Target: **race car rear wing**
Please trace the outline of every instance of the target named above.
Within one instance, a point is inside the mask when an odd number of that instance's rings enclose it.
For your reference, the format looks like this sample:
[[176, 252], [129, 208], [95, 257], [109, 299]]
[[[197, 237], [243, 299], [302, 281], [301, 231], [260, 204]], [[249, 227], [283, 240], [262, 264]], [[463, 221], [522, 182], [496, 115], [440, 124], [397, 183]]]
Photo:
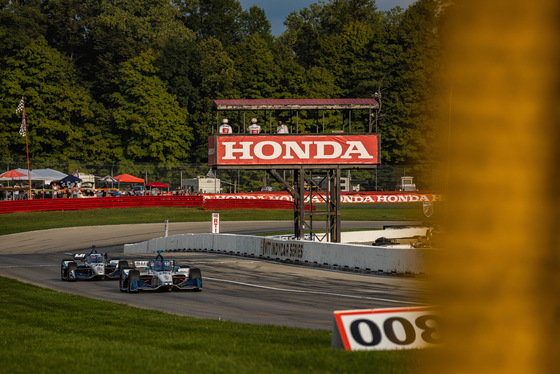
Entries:
[[[131, 262], [131, 265], [136, 268], [142, 268], [149, 267], [149, 262], [151, 261], [145, 260], [136, 260]], [[179, 266], [176, 262], [175, 260], [170, 260], [173, 268]]]
[[149, 261], [133, 261], [133, 266], [136, 267], [148, 267]]

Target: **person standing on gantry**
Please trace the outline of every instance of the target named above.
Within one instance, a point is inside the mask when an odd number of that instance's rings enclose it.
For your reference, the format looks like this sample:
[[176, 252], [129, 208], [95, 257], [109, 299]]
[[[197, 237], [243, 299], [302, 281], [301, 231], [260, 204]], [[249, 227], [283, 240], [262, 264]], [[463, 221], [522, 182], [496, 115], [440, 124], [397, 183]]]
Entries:
[[289, 132], [289, 131], [288, 127], [284, 124], [283, 124], [281, 120], [279, 122], [278, 120], [277, 133], [278, 134], [288, 134]]
[[231, 134], [232, 132], [232, 128], [229, 124], [229, 122], [227, 118], [224, 118], [222, 122], [222, 124], [219, 129], [219, 133], [222, 134]]
[[251, 134], [259, 134], [261, 131], [261, 126], [257, 124], [257, 119], [255, 118], [254, 117], [251, 121], [251, 125], [247, 128], [247, 132]]

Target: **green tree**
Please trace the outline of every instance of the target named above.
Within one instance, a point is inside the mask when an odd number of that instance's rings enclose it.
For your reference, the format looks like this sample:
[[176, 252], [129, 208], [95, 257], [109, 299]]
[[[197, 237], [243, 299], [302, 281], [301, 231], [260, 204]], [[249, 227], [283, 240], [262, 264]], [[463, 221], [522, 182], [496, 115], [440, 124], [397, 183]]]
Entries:
[[248, 11], [243, 11], [240, 18], [240, 24], [241, 40], [245, 40], [252, 35], [258, 35], [269, 44], [272, 44], [273, 38], [271, 34], [271, 25], [268, 19], [267, 19], [265, 11], [261, 8], [255, 5], [250, 7]]
[[122, 64], [115, 84], [120, 88], [110, 96], [112, 116], [117, 132], [120, 136], [125, 158], [134, 161], [175, 161], [187, 159], [193, 138], [191, 129], [187, 125], [187, 110], [180, 107], [174, 96], [167, 92], [166, 86], [158, 76], [154, 64], [156, 57], [153, 51], [149, 50]]
[[155, 63], [157, 67], [159, 77], [166, 83], [169, 92], [176, 96], [177, 100], [181, 107], [186, 108], [192, 113], [197, 109], [196, 103], [200, 95], [199, 88], [201, 84], [201, 67], [200, 62], [202, 58], [202, 52], [199, 44], [194, 40], [170, 38], [159, 55]]
[[296, 61], [306, 69], [316, 65], [316, 60], [321, 56], [320, 43], [320, 14], [322, 6], [318, 4], [311, 4], [309, 8], [305, 8], [297, 12], [293, 12], [289, 14], [284, 23], [287, 28], [281, 37], [280, 42], [292, 50], [296, 57]]
[[191, 31], [187, 29], [179, 18], [178, 10], [170, 3], [157, 0], [122, 0], [117, 2], [102, 2], [101, 9], [98, 15], [89, 20], [87, 24], [88, 30], [88, 37], [87, 42], [91, 49], [88, 52], [88, 58], [80, 68], [84, 73], [84, 79], [91, 83], [92, 89], [102, 101], [118, 88], [113, 85], [121, 63], [129, 60], [150, 49], [160, 51], [172, 40], [192, 40], [196, 37]]
[[101, 1], [97, 0], [50, 0], [43, 2], [42, 11], [47, 17], [48, 23], [48, 29], [46, 35], [49, 44], [68, 56], [72, 62], [76, 54], [78, 58], [84, 57], [86, 45], [85, 41], [89, 38], [89, 29], [91, 24], [91, 20], [101, 12]]
[[279, 77], [280, 73], [275, 62], [273, 50], [270, 47], [259, 35], [253, 34], [245, 41], [232, 48], [236, 69], [239, 71], [243, 78], [239, 85], [239, 89], [243, 98], [250, 98], [254, 99], [261, 98], [272, 98], [278, 89]]
[[42, 37], [46, 34], [47, 24], [47, 17], [41, 13], [40, 7], [42, 0], [14, 1], [7, 1], [5, 0], [0, 2], [0, 56], [11, 54], [15, 53], [38, 38]]
[[196, 149], [193, 150], [191, 162], [203, 162], [207, 160], [208, 144], [207, 140], [213, 129], [216, 125], [216, 117], [212, 110], [212, 103], [214, 99], [239, 98], [239, 92], [237, 88], [242, 75], [235, 69], [234, 62], [218, 40], [213, 38], [208, 38], [200, 43], [201, 50], [200, 71], [201, 81], [199, 90], [200, 94], [199, 98], [196, 104], [196, 109], [193, 113], [192, 120], [195, 137]]
[[215, 38], [225, 47], [235, 44], [240, 41], [241, 37], [240, 23], [242, 15], [242, 8], [238, 0], [198, 0], [187, 7], [182, 7], [188, 9], [189, 13], [184, 17], [184, 21], [187, 27], [194, 31], [198, 35], [200, 39]]
[[387, 25], [388, 33], [387, 47], [383, 57], [386, 62], [386, 80], [382, 82], [384, 114], [380, 122], [380, 127], [387, 149], [385, 157], [388, 162], [408, 164], [429, 161], [434, 154], [430, 150], [430, 143], [435, 138], [434, 134], [437, 106], [440, 95], [434, 82], [438, 81], [438, 75], [441, 70], [439, 35], [439, 0], [419, 0], [404, 12], [390, 14]]
[[284, 45], [280, 43], [275, 43], [273, 49], [275, 63], [279, 72], [278, 82], [278, 86], [274, 95], [277, 98], [295, 98], [316, 97], [314, 96], [307, 96], [305, 84], [306, 80], [306, 71], [295, 59], [293, 53]]
[[103, 130], [96, 121], [96, 116], [103, 114], [103, 108], [95, 105], [86, 89], [77, 84], [72, 64], [56, 50], [48, 46], [44, 37], [30, 43], [13, 55], [1, 57], [0, 84], [0, 120], [4, 125], [1, 130], [3, 135], [0, 144], [0, 153], [2, 157], [25, 156], [25, 140], [17, 133], [22, 119], [15, 115], [15, 108], [21, 97], [25, 96], [30, 156], [34, 158], [43, 159], [65, 159], [74, 158], [85, 159], [105, 154], [109, 157], [113, 145], [110, 137], [106, 137]]

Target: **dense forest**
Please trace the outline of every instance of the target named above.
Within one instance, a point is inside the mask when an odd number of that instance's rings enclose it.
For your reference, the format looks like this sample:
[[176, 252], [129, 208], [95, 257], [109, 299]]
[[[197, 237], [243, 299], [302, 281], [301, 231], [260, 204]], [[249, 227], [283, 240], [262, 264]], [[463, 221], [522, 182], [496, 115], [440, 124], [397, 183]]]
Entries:
[[[18, 133], [22, 118], [14, 112], [23, 95], [28, 123], [29, 153], [34, 160], [94, 160], [98, 162], [161, 163], [202, 163], [206, 161], [206, 139], [216, 122], [216, 113], [210, 109], [214, 99], [305, 98], [348, 98], [379, 97], [382, 104], [377, 123], [382, 139], [382, 163], [388, 165], [430, 165], [435, 154], [429, 150], [435, 137], [435, 115], [439, 94], [434, 84], [440, 71], [440, 26], [445, 13], [440, 0], [419, 0], [405, 10], [398, 7], [387, 12], [379, 11], [374, 0], [339, 0], [319, 1], [285, 18], [286, 32], [274, 37], [264, 10], [256, 6], [243, 10], [238, 0], [0, 0], [0, 159], [24, 159], [26, 154], [25, 138]], [[299, 132], [315, 132], [317, 114], [301, 112], [299, 116]], [[345, 113], [328, 113], [327, 130], [343, 126]], [[353, 131], [368, 131], [366, 113], [352, 118]], [[280, 119], [290, 120], [290, 113], [274, 113]], [[242, 121], [239, 115], [233, 121]]]

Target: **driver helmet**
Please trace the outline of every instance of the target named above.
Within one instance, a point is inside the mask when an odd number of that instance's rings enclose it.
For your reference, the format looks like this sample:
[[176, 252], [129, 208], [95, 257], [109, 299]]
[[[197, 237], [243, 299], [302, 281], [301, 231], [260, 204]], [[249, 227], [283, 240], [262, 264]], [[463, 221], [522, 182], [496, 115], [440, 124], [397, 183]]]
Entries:
[[257, 123], [257, 119], [256, 118], [252, 118], [251, 123], [256, 124]]

